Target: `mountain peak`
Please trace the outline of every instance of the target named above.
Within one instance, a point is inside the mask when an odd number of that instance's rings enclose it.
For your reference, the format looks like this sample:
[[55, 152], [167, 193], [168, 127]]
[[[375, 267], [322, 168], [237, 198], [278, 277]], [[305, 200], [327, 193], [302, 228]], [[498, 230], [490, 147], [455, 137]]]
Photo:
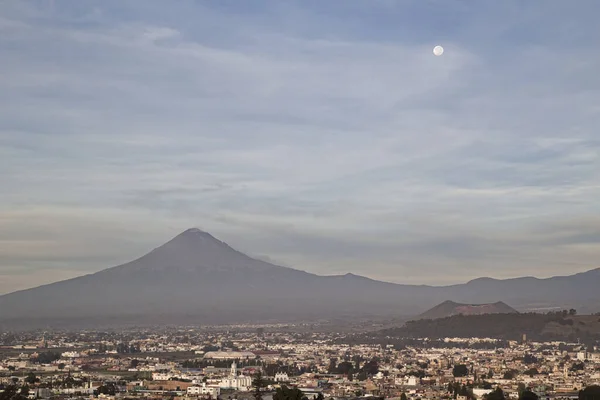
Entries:
[[[119, 266], [120, 269], [135, 273], [164, 273], [169, 274], [176, 280], [175, 276], [180, 275], [180, 279], [188, 280], [192, 275], [197, 279], [199, 273], [210, 273], [214, 279], [214, 274], [238, 274], [244, 270], [246, 274], [250, 271], [262, 271], [274, 268], [282, 268], [252, 258], [236, 250], [207, 232], [197, 228], [190, 228], [176, 236], [166, 243], [156, 248], [149, 253], [130, 263]], [[222, 279], [226, 279], [223, 275]]]
[[172, 239], [171, 242], [186, 242], [191, 245], [197, 245], [202, 242], [207, 243], [212, 242], [220, 244], [224, 244], [223, 242], [215, 237], [209, 233], [198, 228], [191, 228], [184, 231]]
[[419, 316], [418, 319], [432, 319], [443, 318], [459, 314], [468, 315], [495, 314], [516, 313], [517, 311], [503, 302], [499, 301], [495, 303], [471, 304], [458, 303], [453, 301], [448, 300], [432, 308]]
[[207, 232], [200, 230], [202, 229], [197, 228], [193, 227], [195, 228], [190, 228], [182, 232], [180, 235], [207, 235], [212, 236]]

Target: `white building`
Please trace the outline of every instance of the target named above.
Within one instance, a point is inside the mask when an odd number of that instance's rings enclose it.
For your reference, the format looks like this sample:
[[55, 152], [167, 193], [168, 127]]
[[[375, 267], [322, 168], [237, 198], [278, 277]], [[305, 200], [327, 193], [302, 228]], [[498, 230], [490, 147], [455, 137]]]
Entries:
[[289, 378], [288, 374], [284, 372], [279, 372], [275, 374], [275, 382], [289, 382], [290, 379]]
[[588, 353], [588, 359], [594, 361], [600, 361], [600, 353]]
[[197, 385], [191, 386], [187, 388], [187, 394], [191, 396], [195, 396], [208, 395], [213, 398], [217, 398], [220, 394], [220, 388], [215, 386], [207, 386], [206, 383], [202, 383], [202, 385]]
[[252, 377], [248, 376], [240, 375], [238, 377], [237, 370], [237, 366], [235, 362], [233, 362], [231, 368], [230, 375], [222, 380], [219, 386], [222, 389], [231, 389], [241, 391], [249, 391], [251, 387], [252, 383]]
[[167, 381], [172, 378], [174, 377], [174, 375], [170, 373], [153, 373], [152, 375], [152, 379], [155, 381]]
[[396, 377], [395, 382], [396, 386], [418, 386], [419, 382], [420, 382], [418, 377], [412, 376], [407, 376], [405, 377]]

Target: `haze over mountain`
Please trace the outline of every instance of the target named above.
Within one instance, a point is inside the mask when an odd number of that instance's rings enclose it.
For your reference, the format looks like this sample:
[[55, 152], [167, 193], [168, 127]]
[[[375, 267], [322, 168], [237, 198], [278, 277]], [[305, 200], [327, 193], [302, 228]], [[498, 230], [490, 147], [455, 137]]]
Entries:
[[597, 288], [600, 281], [600, 270], [596, 269], [582, 274], [547, 279], [525, 278], [502, 280], [483, 278], [459, 285], [437, 287], [393, 284], [351, 274], [332, 276], [321, 276], [257, 260], [237, 251], [208, 233], [195, 229], [189, 229], [168, 242], [134, 261], [89, 275], [0, 296], [0, 321], [63, 318], [74, 319], [137, 318], [148, 322], [164, 318], [181, 323], [218, 323], [278, 319], [290, 320], [351, 315], [415, 315], [444, 300], [471, 303], [489, 303], [503, 300], [522, 310], [539, 307], [576, 307], [582, 311], [600, 309]]

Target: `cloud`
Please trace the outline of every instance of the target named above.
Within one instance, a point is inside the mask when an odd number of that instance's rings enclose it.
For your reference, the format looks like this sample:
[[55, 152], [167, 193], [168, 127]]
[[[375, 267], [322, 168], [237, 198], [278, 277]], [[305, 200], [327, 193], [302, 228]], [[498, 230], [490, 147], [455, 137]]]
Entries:
[[[250, 254], [265, 254], [284, 264], [322, 274], [352, 272], [399, 282], [449, 283], [481, 276], [548, 275], [597, 267], [596, 227], [583, 224], [598, 213], [600, 145], [594, 130], [600, 120], [598, 67], [593, 19], [595, 4], [582, 2], [576, 7], [550, 1], [544, 12], [515, 1], [466, 8], [457, 3], [435, 2], [281, 2], [186, 4], [171, 6], [152, 1], [130, 4], [108, 1], [76, 5], [57, 2], [52, 6], [10, 2], [0, 5], [0, 54], [3, 60], [0, 78], [0, 202], [0, 275], [12, 277], [0, 292], [56, 279], [59, 270], [69, 274], [88, 273], [132, 259], [190, 226], [200, 226]], [[432, 57], [431, 46], [440, 43], [447, 49], [443, 57]]]

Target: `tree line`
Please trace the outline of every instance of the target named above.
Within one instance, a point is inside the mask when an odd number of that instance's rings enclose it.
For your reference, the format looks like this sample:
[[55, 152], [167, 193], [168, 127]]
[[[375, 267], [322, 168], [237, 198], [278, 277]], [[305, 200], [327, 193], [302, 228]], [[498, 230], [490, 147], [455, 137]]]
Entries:
[[[600, 339], [600, 332], [593, 332], [589, 333], [574, 326], [573, 321], [577, 312], [573, 309], [544, 314], [536, 313], [526, 313], [467, 315], [458, 315], [437, 319], [409, 321], [402, 327], [383, 330], [379, 332], [379, 337], [424, 338], [441, 339], [447, 337], [486, 337], [504, 340], [521, 340], [523, 333], [533, 340], [574, 340], [578, 339], [587, 340], [595, 340]], [[551, 335], [542, 333], [546, 325], [553, 322], [564, 326], [564, 331]]]

